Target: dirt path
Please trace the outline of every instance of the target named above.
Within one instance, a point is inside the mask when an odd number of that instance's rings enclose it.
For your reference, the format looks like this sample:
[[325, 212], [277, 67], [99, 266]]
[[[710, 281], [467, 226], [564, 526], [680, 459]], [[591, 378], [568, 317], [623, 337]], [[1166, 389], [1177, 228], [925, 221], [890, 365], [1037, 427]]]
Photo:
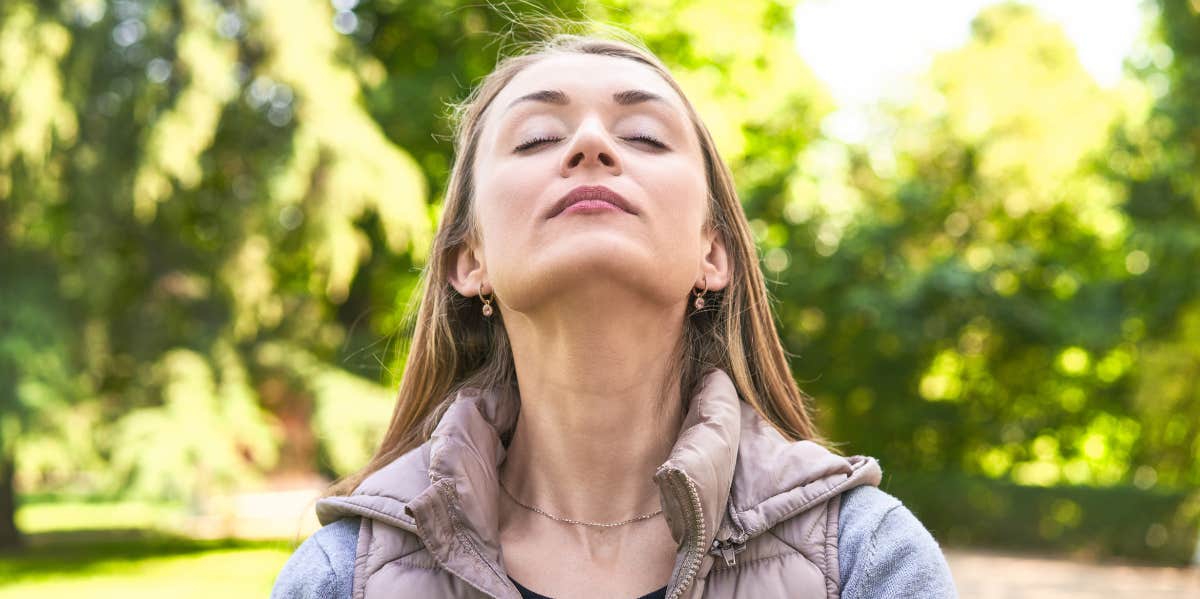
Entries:
[[1200, 568], [1175, 568], [1142, 566], [1117, 563], [1085, 563], [1067, 560], [978, 550], [946, 549], [945, 553], [962, 599], [1115, 599], [1122, 598], [1153, 599], [1200, 599]]

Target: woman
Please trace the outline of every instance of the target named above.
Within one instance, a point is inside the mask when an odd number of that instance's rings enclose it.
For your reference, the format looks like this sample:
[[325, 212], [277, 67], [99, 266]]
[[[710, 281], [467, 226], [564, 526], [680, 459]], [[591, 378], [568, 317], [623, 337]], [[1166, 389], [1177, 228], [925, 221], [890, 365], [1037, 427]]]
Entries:
[[954, 596], [945, 560], [932, 536], [897, 500], [876, 488], [882, 472], [874, 458], [842, 457], [825, 448], [806, 410], [806, 398], [795, 385], [773, 323], [754, 245], [727, 167], [692, 107], [662, 63], [635, 43], [559, 34], [533, 51], [502, 61], [459, 109], [456, 159], [425, 278], [416, 327], [392, 422], [376, 455], [361, 472], [341, 482], [316, 508], [324, 527], [298, 548], [275, 583], [275, 597], [849, 597]]

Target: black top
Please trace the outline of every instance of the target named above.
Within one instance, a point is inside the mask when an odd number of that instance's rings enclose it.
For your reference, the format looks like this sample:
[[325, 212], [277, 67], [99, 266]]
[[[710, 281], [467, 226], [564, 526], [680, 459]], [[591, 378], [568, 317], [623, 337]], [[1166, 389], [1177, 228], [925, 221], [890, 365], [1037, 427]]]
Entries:
[[[522, 585], [510, 576], [510, 579], [518, 589], [523, 599], [552, 599], [528, 589]], [[665, 599], [667, 587], [665, 586], [657, 590], [637, 598], [638, 599]]]

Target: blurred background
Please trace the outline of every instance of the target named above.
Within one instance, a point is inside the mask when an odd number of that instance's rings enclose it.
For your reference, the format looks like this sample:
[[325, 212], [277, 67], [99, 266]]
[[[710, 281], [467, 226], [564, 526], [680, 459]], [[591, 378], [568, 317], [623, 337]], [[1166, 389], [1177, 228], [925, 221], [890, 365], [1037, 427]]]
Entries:
[[505, 50], [534, 35], [524, 24], [539, 13], [595, 19], [636, 33], [673, 69], [732, 167], [754, 232], [795, 377], [815, 400], [820, 424], [845, 453], [879, 456], [886, 490], [902, 499], [943, 544], [964, 597], [1200, 596], [1200, 140], [1200, 0], [1052, 0], [1002, 3], [984, 0], [721, 0], [453, 2], [448, 0], [4, 0], [0, 5], [0, 547], [0, 597], [265, 596], [291, 550], [317, 526], [311, 504], [327, 482], [364, 464], [383, 432], [404, 362], [403, 314], [428, 251], [452, 157], [447, 103], [462, 99]]

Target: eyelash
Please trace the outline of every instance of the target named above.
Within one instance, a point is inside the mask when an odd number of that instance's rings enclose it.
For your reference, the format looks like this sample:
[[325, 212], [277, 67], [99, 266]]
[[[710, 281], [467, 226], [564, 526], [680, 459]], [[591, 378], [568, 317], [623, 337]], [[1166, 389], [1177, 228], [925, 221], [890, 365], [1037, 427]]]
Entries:
[[[519, 152], [527, 150], [546, 142], [558, 141], [563, 138], [551, 137], [537, 137], [521, 144], [514, 149]], [[638, 134], [640, 135], [622, 138], [623, 139], [637, 141], [643, 141], [664, 150], [668, 147], [657, 139], [647, 135]]]

